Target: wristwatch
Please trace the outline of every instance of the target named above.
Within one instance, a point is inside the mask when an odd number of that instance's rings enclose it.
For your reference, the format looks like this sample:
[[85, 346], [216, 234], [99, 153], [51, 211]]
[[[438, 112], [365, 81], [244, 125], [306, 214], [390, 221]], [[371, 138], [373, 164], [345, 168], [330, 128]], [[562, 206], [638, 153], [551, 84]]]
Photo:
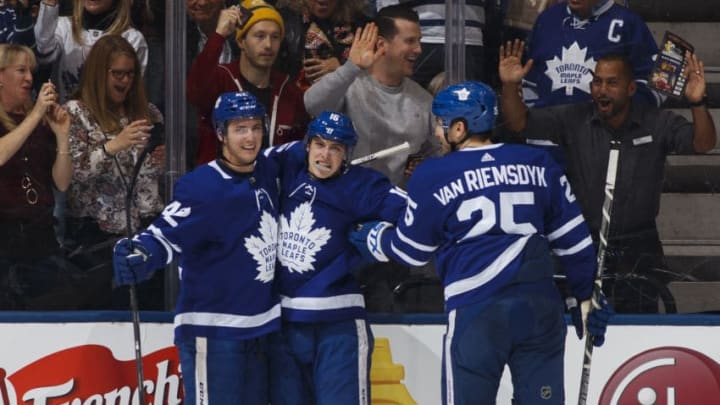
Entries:
[[704, 95], [701, 100], [700, 100], [696, 102], [690, 102], [687, 104], [691, 107], [694, 107], [707, 106], [708, 102], [708, 98], [707, 95]]

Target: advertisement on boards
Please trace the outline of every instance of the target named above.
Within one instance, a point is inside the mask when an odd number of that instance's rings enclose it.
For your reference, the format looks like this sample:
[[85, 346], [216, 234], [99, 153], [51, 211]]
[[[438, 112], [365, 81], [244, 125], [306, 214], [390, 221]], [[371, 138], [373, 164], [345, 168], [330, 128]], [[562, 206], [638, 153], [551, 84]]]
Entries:
[[[0, 323], [0, 397], [2, 405], [90, 405], [113, 404], [121, 405], [137, 403], [137, 377], [135, 364], [134, 343], [131, 323]], [[147, 394], [146, 405], [182, 404], [182, 393], [179, 364], [177, 352], [172, 344], [172, 324], [144, 324], [141, 330], [143, 355], [144, 387]]]
[[[70, 322], [44, 323], [0, 322], [0, 405], [70, 405], [137, 404], [137, 380], [131, 323], [125, 322]], [[638, 404], [643, 405], [668, 405], [720, 403], [720, 325], [610, 325], [605, 346], [596, 349], [593, 356], [588, 403], [604, 405]], [[373, 332], [380, 347], [375, 354], [371, 377], [374, 403], [405, 405], [437, 405], [442, 403], [440, 390], [443, 324], [373, 324]], [[176, 350], [172, 344], [172, 323], [142, 323], [144, 383], [147, 404], [182, 404], [181, 374]], [[565, 363], [566, 401], [573, 404], [578, 394], [583, 346], [572, 329], [568, 329]], [[497, 404], [510, 404], [512, 396], [511, 377], [506, 368], [497, 396]]]

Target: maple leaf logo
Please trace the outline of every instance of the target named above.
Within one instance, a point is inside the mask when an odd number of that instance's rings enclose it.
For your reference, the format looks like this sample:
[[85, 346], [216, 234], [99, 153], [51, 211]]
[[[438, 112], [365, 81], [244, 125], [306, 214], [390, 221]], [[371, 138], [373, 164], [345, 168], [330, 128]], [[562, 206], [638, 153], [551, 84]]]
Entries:
[[245, 238], [245, 247], [257, 263], [257, 267], [258, 275], [254, 278], [264, 283], [268, 283], [272, 281], [274, 277], [274, 271], [277, 254], [277, 249], [278, 231], [277, 222], [273, 216], [264, 210], [261, 218], [259, 232], [261, 237], [253, 236]]
[[587, 48], [580, 48], [576, 41], [568, 48], [563, 47], [561, 60], [556, 55], [553, 59], [546, 62], [547, 68], [545, 72], [552, 82], [552, 91], [564, 88], [566, 96], [572, 96], [575, 88], [589, 94], [590, 92], [590, 84], [592, 80], [592, 72], [595, 68], [596, 62], [594, 58], [586, 59], [587, 53]]
[[287, 267], [290, 272], [296, 272], [301, 273], [314, 270], [313, 263], [316, 261], [315, 256], [327, 242], [331, 236], [331, 231], [324, 227], [313, 229], [315, 221], [310, 202], [304, 202], [291, 212], [289, 222], [283, 214], [280, 219], [280, 246], [279, 259], [281, 264]]

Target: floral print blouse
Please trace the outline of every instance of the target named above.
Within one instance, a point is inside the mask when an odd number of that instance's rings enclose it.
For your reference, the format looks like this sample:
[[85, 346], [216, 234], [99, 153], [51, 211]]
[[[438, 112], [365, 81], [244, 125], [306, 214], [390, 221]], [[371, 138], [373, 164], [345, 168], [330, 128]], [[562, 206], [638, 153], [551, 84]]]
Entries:
[[[73, 176], [67, 197], [67, 215], [77, 218], [89, 217], [95, 220], [102, 231], [113, 234], [124, 234], [126, 229], [126, 219], [125, 210], [127, 189], [137, 160], [141, 155], [143, 148], [139, 146], [119, 152], [113, 157], [106, 154], [103, 147], [106, 142], [112, 139], [119, 133], [103, 133], [98, 123], [91, 115], [90, 111], [81, 101], [71, 100], [65, 105], [71, 116], [70, 139], [70, 147], [73, 163]], [[131, 210], [132, 228], [138, 229], [140, 218], [153, 217], [162, 210], [163, 204], [159, 191], [159, 182], [162, 178], [164, 167], [164, 148], [161, 146], [144, 160], [133, 191], [133, 202]], [[155, 105], [149, 104], [151, 122], [163, 122], [163, 117]], [[128, 124], [128, 119], [121, 119], [122, 129]]]

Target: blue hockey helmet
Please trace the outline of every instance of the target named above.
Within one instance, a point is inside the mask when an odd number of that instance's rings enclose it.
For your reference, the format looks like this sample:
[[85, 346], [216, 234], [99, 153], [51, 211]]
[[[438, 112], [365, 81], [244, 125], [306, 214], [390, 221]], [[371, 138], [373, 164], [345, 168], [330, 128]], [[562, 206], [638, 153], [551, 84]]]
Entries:
[[238, 119], [245, 119], [256, 118], [265, 121], [265, 108], [254, 95], [248, 92], [229, 92], [221, 94], [217, 99], [212, 114], [212, 123], [217, 134], [219, 129], [223, 135], [226, 133], [226, 123], [231, 120]]
[[465, 119], [469, 134], [475, 134], [487, 132], [493, 129], [497, 115], [497, 99], [493, 89], [481, 82], [469, 81], [451, 85], [437, 93], [433, 101], [432, 108], [433, 114], [442, 120], [442, 124], [445, 129], [449, 128], [453, 122], [459, 119]]
[[321, 138], [338, 142], [344, 144], [349, 155], [349, 150], [357, 144], [357, 136], [351, 119], [347, 116], [341, 113], [325, 111], [318, 115], [315, 119], [310, 122], [304, 142], [308, 143], [312, 138], [317, 136]]
[[353, 149], [357, 142], [357, 136], [351, 119], [346, 115], [336, 112], [324, 111], [309, 123], [305, 139], [305, 144], [309, 145], [311, 140], [316, 137], [338, 142], [345, 145], [345, 153], [342, 172], [346, 172], [349, 168], [349, 163]]

